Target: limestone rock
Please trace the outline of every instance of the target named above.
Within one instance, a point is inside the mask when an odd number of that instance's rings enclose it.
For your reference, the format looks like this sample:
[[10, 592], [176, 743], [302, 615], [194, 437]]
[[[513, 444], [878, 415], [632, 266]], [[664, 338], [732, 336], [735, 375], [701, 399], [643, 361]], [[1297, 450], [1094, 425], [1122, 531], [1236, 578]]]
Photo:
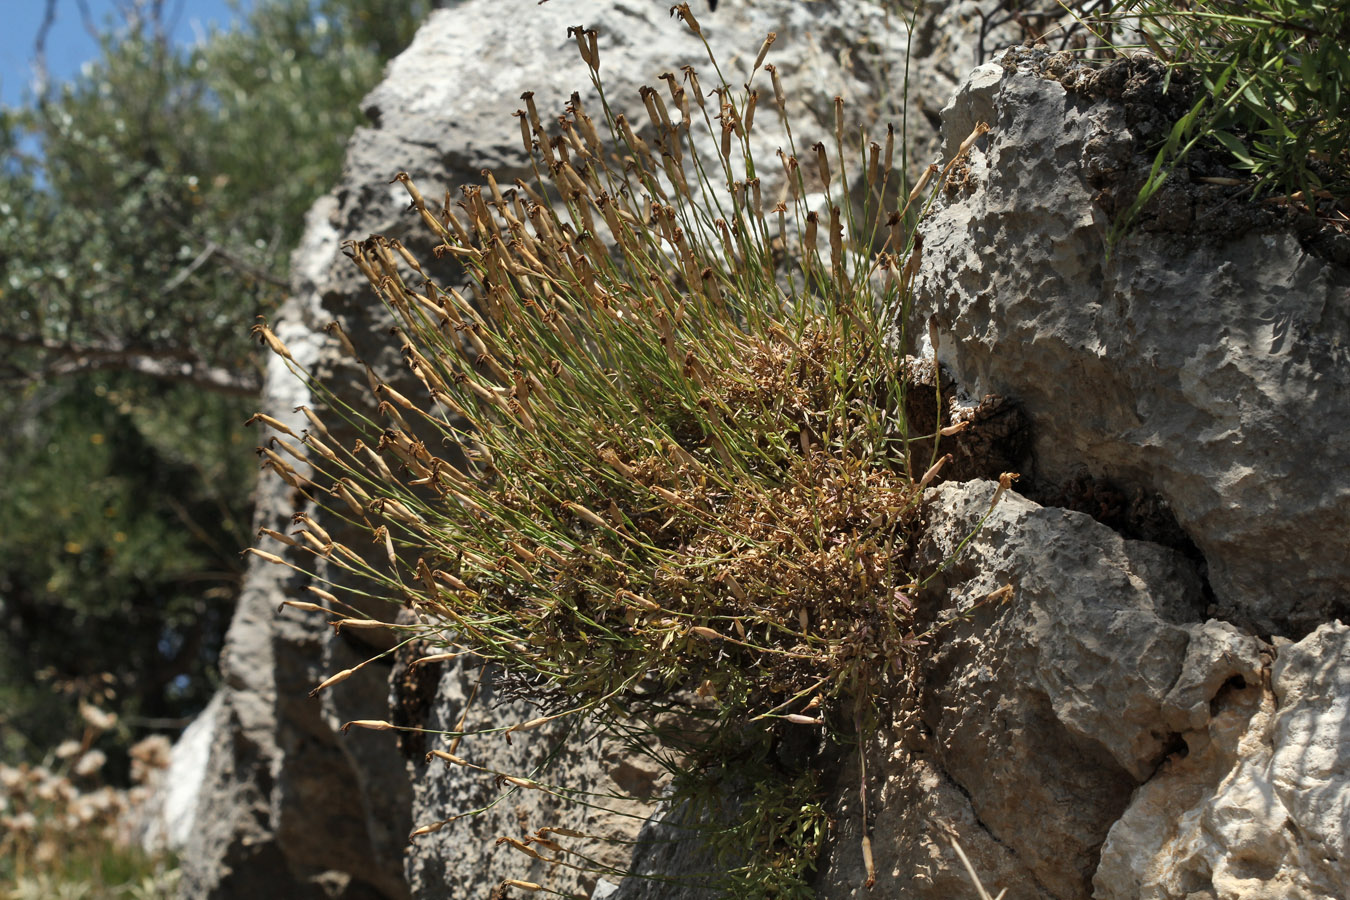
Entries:
[[1218, 616], [1263, 632], [1298, 636], [1350, 610], [1343, 536], [1350, 527], [1350, 434], [1342, 424], [1350, 393], [1350, 269], [1306, 251], [1293, 228], [1277, 223], [1243, 231], [1243, 199], [1203, 207], [1197, 199], [1175, 205], [1188, 219], [1164, 230], [1135, 231], [1107, 255], [1108, 219], [1094, 201], [1100, 179], [1126, 165], [1148, 165], [1127, 103], [1099, 99], [1044, 77], [1013, 58], [995, 85], [988, 70], [958, 94], [946, 117], [948, 145], [976, 118], [990, 118], [987, 148], [972, 153], [963, 184], [923, 225], [925, 255], [915, 305], [939, 330], [939, 357], [974, 396], [993, 393], [1018, 398], [1032, 422], [1036, 480], [1046, 490], [1083, 476], [1158, 496], [1205, 559]]
[[[407, 170], [428, 197], [469, 184], [484, 184], [481, 171], [490, 168], [501, 182], [531, 175], [512, 111], [522, 107], [521, 93], [531, 91], [542, 116], [561, 111], [574, 91], [595, 116], [599, 106], [568, 28], [579, 24], [597, 29], [605, 94], [618, 111], [628, 110], [635, 127], [647, 121], [637, 90], [688, 64], [702, 72], [705, 88], [713, 84], [704, 44], [669, 14], [669, 5], [611, 2], [590, 4], [583, 10], [561, 3], [539, 4], [531, 0], [469, 0], [433, 13], [407, 50], [391, 63], [385, 80], [364, 102], [373, 126], [359, 129], [350, 143], [343, 181], [337, 192], [343, 236], [357, 239], [375, 232], [419, 244], [430, 241], [419, 218], [407, 214], [407, 194], [400, 185], [387, 183], [394, 173]], [[778, 35], [768, 60], [778, 66], [800, 148], [833, 134], [834, 97], [843, 96], [851, 129], [898, 107], [899, 95], [891, 86], [904, 74], [905, 24], [875, 3], [858, 0], [827, 4], [805, 4], [788, 0], [723, 0], [713, 11], [694, 4], [696, 16], [729, 81], [739, 84], [767, 32]], [[346, 295], [326, 300], [333, 311], [371, 305], [352, 265], [339, 259], [330, 278]], [[938, 107], [955, 85], [960, 74], [928, 75]], [[777, 169], [777, 139], [755, 149], [770, 178]], [[762, 84], [761, 112], [773, 112], [768, 79]]]
[[[1172, 514], [1208, 565], [1153, 543], [1130, 540], [1082, 515], [1008, 495], [968, 546], [931, 584], [938, 617], [949, 617], [868, 758], [877, 873], [897, 879], [899, 897], [953, 896], [969, 890], [943, 833], [959, 838], [987, 885], [1014, 898], [1318, 898], [1344, 895], [1349, 790], [1345, 750], [1346, 627], [1322, 622], [1345, 607], [1343, 533], [1349, 445], [1334, 425], [1350, 384], [1343, 354], [1348, 275], [1336, 262], [1303, 249], [1299, 234], [1266, 215], [1224, 228], [1212, 222], [1187, 237], [1154, 224], [1105, 256], [1106, 220], [1093, 199], [1104, 173], [1139, 164], [1127, 105], [1078, 94], [1015, 63], [977, 73], [944, 114], [948, 147], [984, 117], [995, 125], [924, 227], [926, 253], [917, 308], [937, 326], [939, 358], [974, 397], [996, 392], [1024, 403], [1035, 441], [1034, 487], [1088, 476], [1158, 495], [1154, 510]], [[945, 560], [986, 510], [992, 486], [975, 482], [938, 489], [931, 506], [927, 563]], [[862, 896], [857, 802], [839, 788], [840, 835], [821, 876], [823, 898]], [[1312, 449], [1319, 465], [1300, 469], [1278, 450], [1292, 443]], [[1296, 644], [1277, 638], [1277, 651], [1250, 631], [1313, 632]], [[1015, 590], [1006, 608], [977, 603], [1005, 583]]]
[[[553, 835], [553, 840], [599, 865], [625, 871], [628, 865], [628, 844], [645, 818], [653, 814], [654, 802], [604, 799], [609, 794], [656, 798], [664, 774], [654, 762], [602, 743], [582, 725], [555, 723], [507, 736], [500, 733], [503, 727], [530, 721], [541, 713], [529, 703], [502, 698], [495, 688], [492, 674], [462, 660], [446, 667], [437, 680], [435, 700], [423, 725], [437, 731], [482, 730], [499, 732], [466, 736], [462, 742], [432, 740], [426, 748], [447, 750], [489, 768], [489, 772], [468, 771], [436, 758], [412, 757], [408, 763], [414, 786], [413, 807], [418, 828], [447, 820], [444, 826], [414, 838], [407, 860], [407, 878], [413, 895], [420, 898], [486, 897], [505, 877], [528, 881], [565, 894], [588, 896], [599, 887], [600, 875], [532, 860], [498, 838], [527, 839], [543, 828], [562, 828], [595, 836], [586, 838]], [[563, 793], [496, 783], [494, 773], [533, 778], [546, 787], [557, 786]], [[545, 856], [557, 855], [544, 846], [535, 846]]]
[[1140, 788], [1120, 821], [1111, 829], [1094, 882], [1098, 900], [1168, 900], [1202, 896], [1216, 900], [1260, 900], [1280, 897], [1319, 900], [1341, 897], [1350, 881], [1350, 815], [1350, 750], [1343, 739], [1350, 724], [1350, 628], [1338, 623], [1322, 626], [1299, 643], [1283, 643], [1264, 677], [1228, 687], [1207, 729], [1188, 737], [1188, 753], [1171, 760], [1150, 782]]
[[[327, 675], [351, 665], [353, 651], [319, 619], [289, 609], [279, 614], [281, 600], [307, 598], [305, 580], [289, 569], [263, 564], [250, 566], [222, 656], [222, 684], [203, 789], [197, 803], [194, 830], [182, 852], [184, 898], [236, 898], [270, 896], [394, 900], [408, 896], [401, 869], [409, 802], [408, 784], [395, 750], [373, 734], [337, 735], [338, 720], [385, 717], [387, 668], [369, 667], [321, 700], [311, 700], [307, 693]], [[293, 294], [281, 310], [276, 330], [301, 367], [317, 366], [323, 342], [319, 296], [323, 275], [337, 251], [338, 233], [331, 224], [335, 203], [326, 198], [310, 211], [305, 238], [295, 256]], [[309, 425], [295, 407], [316, 404], [306, 387], [274, 356], [269, 358], [262, 407], [298, 432]], [[256, 494], [255, 525], [289, 530], [293, 513], [305, 509], [305, 500], [276, 478], [263, 478]]]
[[[1148, 780], [1192, 730], [1209, 725], [1208, 705], [1233, 679], [1259, 681], [1259, 643], [1222, 622], [1201, 622], [1201, 588], [1185, 558], [1156, 544], [1127, 540], [1083, 514], [1042, 507], [1010, 491], [964, 550], [929, 586], [948, 621], [936, 630], [907, 703], [897, 703], [891, 730], [882, 734], [869, 767], [875, 784], [873, 845], [880, 879], [885, 871], [897, 897], [928, 898], [964, 893], [965, 873], [943, 836], [950, 831], [970, 855], [987, 886], [1009, 889], [1008, 898], [1087, 898], [1101, 845], [1138, 785]], [[939, 488], [932, 500], [923, 563], [935, 569], [951, 558], [988, 509], [995, 485], [976, 481]], [[849, 897], [858, 884], [856, 803], [840, 805], [849, 822], [824, 877], [829, 898]], [[1011, 584], [1011, 600], [993, 605], [983, 598]]]
[[170, 750], [168, 767], [155, 773], [147, 784], [148, 796], [135, 821], [135, 829], [139, 843], [149, 854], [165, 851], [180, 852], [187, 844], [194, 830], [197, 803], [205, 778], [210, 749], [214, 739], [214, 729], [219, 721], [219, 708], [223, 700], [223, 694], [218, 693], [207, 706], [183, 731]]

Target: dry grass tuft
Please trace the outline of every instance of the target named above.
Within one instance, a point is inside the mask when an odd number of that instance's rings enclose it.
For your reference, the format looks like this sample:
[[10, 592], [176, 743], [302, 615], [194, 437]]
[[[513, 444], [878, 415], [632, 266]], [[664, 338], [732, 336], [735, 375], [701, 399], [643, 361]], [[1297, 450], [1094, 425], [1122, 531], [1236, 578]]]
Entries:
[[[380, 551], [373, 564], [305, 518], [280, 555], [253, 551], [287, 566], [311, 553], [418, 615], [410, 637], [499, 666], [508, 685], [541, 705], [538, 718], [508, 727], [507, 733], [578, 715], [662, 760], [675, 774], [673, 801], [719, 802], [713, 783], [737, 783], [746, 799], [707, 834], [725, 852], [736, 896], [802, 896], [827, 828], [813, 773], [779, 760], [769, 750], [793, 730], [838, 737], [858, 729], [883, 678], [904, 676], [918, 634], [913, 596], [924, 577], [908, 563], [929, 468], [934, 436], [910, 433], [905, 416], [905, 373], [892, 346], [918, 258], [911, 224], [943, 179], [907, 184], [890, 135], [884, 146], [845, 132], [841, 100], [832, 145], [817, 144], [801, 159], [791, 135], [778, 73], [767, 66], [782, 133], [773, 193], [751, 150], [767, 121], [761, 53], [742, 90], [721, 76], [706, 87], [691, 68], [641, 92], [645, 123], [614, 113], [603, 90], [594, 31], [572, 29], [603, 111], [594, 119], [576, 94], [550, 133], [528, 93], [517, 117], [537, 178], [504, 187], [491, 176], [434, 205], [402, 174], [413, 207], [439, 242], [434, 255], [462, 266], [473, 290], [442, 286], [400, 243], [376, 236], [346, 248], [388, 306], [415, 389], [396, 388], [363, 363], [380, 421], [370, 421], [338, 398], [296, 445], [278, 434], [262, 451], [266, 468], [371, 535]], [[457, 731], [434, 756], [522, 789], [546, 789], [535, 781], [479, 768]], [[525, 855], [584, 869], [589, 864], [558, 843], [543, 850], [513, 842]], [[365, 437], [349, 447], [335, 443], [321, 418], [342, 415]], [[270, 328], [257, 326], [261, 339], [295, 365]], [[371, 620], [353, 611], [334, 627], [365, 627]], [[340, 608], [333, 594], [315, 588], [325, 610]], [[687, 6], [676, 11], [702, 37]], [[389, 723], [361, 721], [353, 726], [389, 730]]]

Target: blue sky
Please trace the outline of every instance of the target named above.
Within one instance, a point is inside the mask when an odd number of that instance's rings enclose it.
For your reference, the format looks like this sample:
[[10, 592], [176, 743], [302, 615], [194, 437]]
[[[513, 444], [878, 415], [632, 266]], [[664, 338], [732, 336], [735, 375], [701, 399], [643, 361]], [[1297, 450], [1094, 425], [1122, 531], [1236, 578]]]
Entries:
[[[32, 64], [35, 44], [47, 6], [47, 0], [0, 0], [0, 7], [5, 13], [3, 25], [0, 29], [0, 104], [14, 106], [31, 96]], [[55, 18], [46, 40], [47, 67], [53, 82], [67, 80], [78, 73], [82, 64], [98, 55], [98, 45], [86, 29], [78, 0], [55, 0]], [[246, 10], [254, 6], [254, 0], [243, 0], [236, 5], [224, 0], [164, 0], [163, 6], [166, 22], [172, 26], [172, 39], [182, 46], [192, 46], [214, 24], [224, 29], [238, 17], [234, 5]], [[120, 23], [119, 9], [129, 6], [134, 0], [86, 0], [85, 5], [95, 23], [102, 29], [110, 18]]]

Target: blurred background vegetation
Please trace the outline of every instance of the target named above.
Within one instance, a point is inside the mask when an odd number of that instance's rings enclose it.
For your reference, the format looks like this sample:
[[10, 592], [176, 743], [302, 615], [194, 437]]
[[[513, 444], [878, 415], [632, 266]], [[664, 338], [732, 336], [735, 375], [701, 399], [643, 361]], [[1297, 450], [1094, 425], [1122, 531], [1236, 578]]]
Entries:
[[362, 120], [359, 101], [379, 80], [384, 63], [407, 45], [436, 0], [254, 0], [229, 30], [214, 30], [190, 48], [170, 40], [165, 0], [118, 0], [117, 14], [98, 25], [101, 53], [70, 82], [47, 84], [18, 107], [0, 108], [0, 495], [0, 764], [50, 762], [53, 748], [79, 730], [81, 700], [117, 714], [117, 726], [100, 735], [108, 781], [126, 779], [129, 744], [160, 728], [172, 734], [206, 703], [215, 687], [215, 663], [240, 585], [242, 548], [249, 544], [255, 459], [242, 424], [256, 407], [262, 361], [247, 332], [255, 316], [274, 310], [286, 292], [289, 256], [299, 237], [306, 208], [337, 181], [347, 137]]

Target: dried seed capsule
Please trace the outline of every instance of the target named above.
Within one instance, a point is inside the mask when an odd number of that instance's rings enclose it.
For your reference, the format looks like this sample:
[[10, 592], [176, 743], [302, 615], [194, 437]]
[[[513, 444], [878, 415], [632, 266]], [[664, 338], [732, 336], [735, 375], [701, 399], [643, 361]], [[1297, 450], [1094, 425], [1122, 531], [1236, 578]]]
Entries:
[[769, 32], [761, 47], [752, 67], [752, 75], [763, 64], [769, 50], [772, 45], [775, 41], [777, 36], [775, 32]]

